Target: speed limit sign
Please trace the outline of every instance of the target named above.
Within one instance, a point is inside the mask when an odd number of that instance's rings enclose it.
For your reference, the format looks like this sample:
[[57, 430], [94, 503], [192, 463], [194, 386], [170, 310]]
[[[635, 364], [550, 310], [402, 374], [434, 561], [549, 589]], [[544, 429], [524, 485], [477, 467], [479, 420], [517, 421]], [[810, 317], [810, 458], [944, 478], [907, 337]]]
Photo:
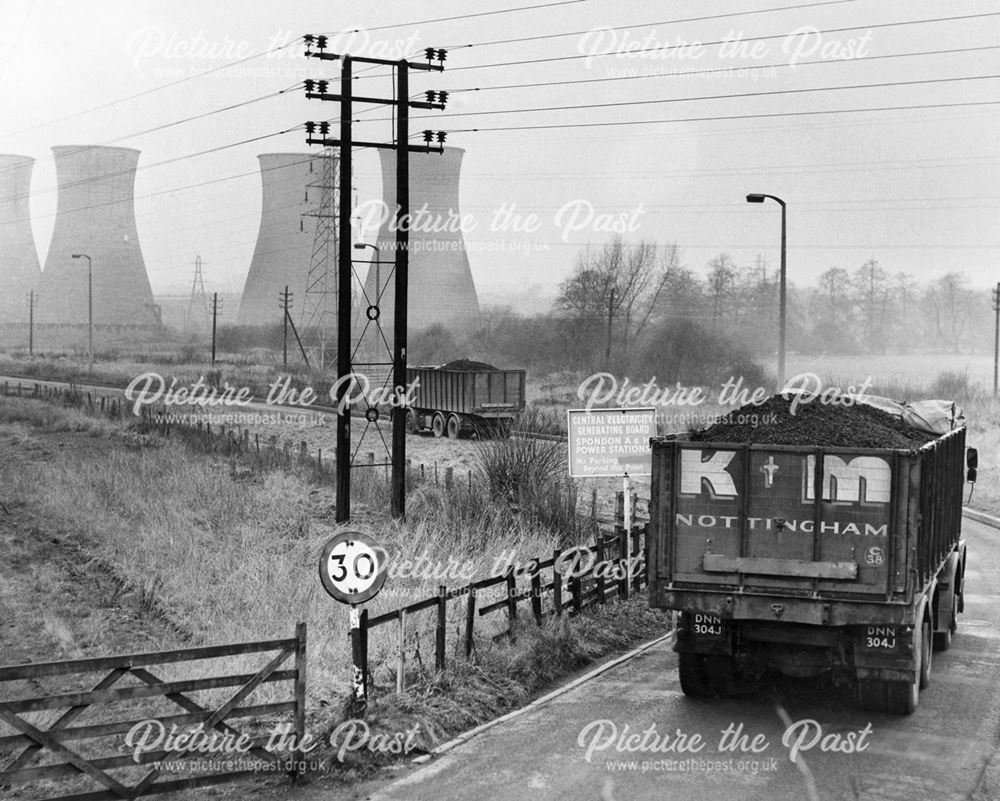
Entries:
[[381, 590], [386, 578], [385, 552], [377, 542], [367, 535], [359, 532], [350, 531], [339, 534], [326, 543], [322, 551], [319, 567], [320, 578], [325, 589], [333, 598], [344, 603], [357, 604], [370, 600]]

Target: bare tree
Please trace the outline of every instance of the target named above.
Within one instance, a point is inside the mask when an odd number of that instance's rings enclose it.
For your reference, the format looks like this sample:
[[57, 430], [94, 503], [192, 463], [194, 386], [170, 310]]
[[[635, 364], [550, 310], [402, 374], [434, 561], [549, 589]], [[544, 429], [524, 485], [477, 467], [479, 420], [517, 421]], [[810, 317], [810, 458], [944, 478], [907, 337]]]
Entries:
[[573, 274], [561, 284], [556, 303], [556, 309], [582, 320], [606, 319], [609, 342], [606, 358], [610, 357], [610, 340], [613, 328], [618, 330], [623, 363], [627, 364], [634, 340], [643, 334], [657, 310], [660, 299], [678, 274], [679, 258], [676, 246], [667, 246], [661, 256], [656, 245], [648, 240], [633, 244], [625, 243], [621, 236], [616, 236], [600, 249], [586, 251], [580, 254]]
[[713, 323], [717, 324], [723, 314], [728, 296], [733, 293], [737, 280], [737, 269], [731, 257], [725, 253], [721, 253], [709, 262], [709, 273], [707, 281], [707, 287], [711, 298]]
[[936, 340], [950, 348], [955, 353], [959, 352], [963, 335], [966, 330], [972, 305], [972, 294], [966, 287], [967, 278], [964, 274], [951, 272], [938, 279], [927, 287], [924, 294], [924, 304], [932, 323]]
[[861, 336], [865, 349], [870, 352], [877, 350], [884, 353], [886, 349], [886, 332], [889, 322], [887, 318], [890, 283], [888, 275], [873, 258], [856, 270], [852, 278], [857, 307], [861, 317]]

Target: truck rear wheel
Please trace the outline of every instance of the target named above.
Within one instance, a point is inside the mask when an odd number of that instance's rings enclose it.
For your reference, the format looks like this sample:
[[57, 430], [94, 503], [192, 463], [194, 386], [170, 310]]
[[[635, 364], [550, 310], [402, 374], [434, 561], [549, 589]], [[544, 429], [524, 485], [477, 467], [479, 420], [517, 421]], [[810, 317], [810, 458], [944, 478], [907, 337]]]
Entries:
[[920, 689], [929, 683], [931, 644], [930, 640], [931, 630], [929, 617], [925, 617], [919, 629], [914, 632], [913, 649], [918, 658], [915, 667], [915, 676], [913, 682], [902, 682], [894, 681], [886, 682], [887, 709], [890, 713], [904, 715], [912, 714], [918, 706]]
[[921, 689], [926, 688], [930, 683], [930, 679], [933, 659], [932, 636], [933, 628], [931, 624], [929, 612], [925, 617], [922, 627], [921, 646], [921, 659], [919, 675], [920, 679], [919, 684]]
[[413, 411], [408, 409], [405, 416], [405, 430], [407, 434], [416, 434], [417, 430], [416, 417]]
[[958, 602], [958, 596], [957, 592], [952, 592], [951, 597], [951, 607], [948, 625], [945, 631], [937, 632], [933, 633], [933, 644], [934, 650], [940, 651], [944, 651], [948, 650], [951, 644], [952, 635], [957, 628]]
[[458, 439], [461, 431], [461, 425], [458, 415], [453, 414], [448, 417], [446, 431], [447, 429], [447, 435], [449, 439]]
[[434, 437], [441, 438], [445, 432], [445, 417], [439, 412], [434, 414], [432, 422], [432, 430]]
[[682, 690], [686, 696], [698, 698], [731, 695], [735, 688], [735, 670], [732, 658], [728, 657], [683, 652], [679, 654], [679, 677]]
[[880, 712], [884, 712], [887, 707], [886, 688], [887, 682], [875, 679], [859, 679], [858, 683], [859, 697], [859, 701], [861, 708], [867, 711]]

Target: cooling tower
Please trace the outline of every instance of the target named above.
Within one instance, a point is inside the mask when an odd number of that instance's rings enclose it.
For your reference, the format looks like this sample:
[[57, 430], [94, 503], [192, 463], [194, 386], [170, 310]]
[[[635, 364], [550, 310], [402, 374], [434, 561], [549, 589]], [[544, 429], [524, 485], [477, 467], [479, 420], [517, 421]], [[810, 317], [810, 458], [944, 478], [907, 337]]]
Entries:
[[[258, 155], [262, 184], [262, 207], [257, 241], [240, 303], [237, 319], [239, 325], [277, 325], [283, 320], [278, 295], [287, 284], [292, 295], [292, 318], [300, 322], [306, 302], [306, 288], [313, 252], [316, 223], [315, 214], [320, 205], [323, 173], [323, 157], [313, 153], [273, 153]], [[330, 253], [329, 275], [336, 275], [336, 246]]]
[[37, 318], [41, 323], [79, 325], [88, 323], [88, 262], [84, 259], [73, 259], [72, 254], [85, 254], [91, 258], [93, 317], [94, 325], [115, 326], [152, 326], [155, 322], [153, 299], [137, 233], [134, 212], [134, 179], [140, 151], [128, 148], [93, 146], [53, 146], [58, 185], [57, 213], [50, 246], [40, 284], [40, 297]]
[[[452, 329], [466, 327], [477, 322], [479, 313], [478, 300], [460, 227], [459, 180], [464, 148], [445, 147], [443, 153], [410, 154], [410, 207], [413, 223], [410, 229], [407, 322], [409, 331], [414, 332], [437, 323]], [[383, 180], [383, 199], [388, 219], [382, 224], [377, 240], [381, 261], [392, 261], [395, 249], [396, 175], [396, 153], [391, 150], [379, 150]], [[384, 329], [391, 340], [393, 303], [392, 265], [381, 265], [379, 278], [385, 287], [380, 305]], [[369, 270], [365, 293], [370, 299], [375, 297], [376, 270]]]
[[34, 159], [29, 157], [14, 155], [0, 155], [0, 289], [0, 323], [18, 323], [28, 321], [27, 298], [30, 290], [38, 288], [41, 272], [31, 230], [29, 210], [29, 196], [30, 180]]

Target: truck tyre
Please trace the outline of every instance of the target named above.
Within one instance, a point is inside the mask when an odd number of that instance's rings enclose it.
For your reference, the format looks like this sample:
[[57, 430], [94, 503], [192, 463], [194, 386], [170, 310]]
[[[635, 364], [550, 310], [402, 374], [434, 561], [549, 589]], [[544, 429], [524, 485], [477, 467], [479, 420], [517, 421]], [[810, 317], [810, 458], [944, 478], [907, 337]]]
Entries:
[[696, 698], [711, 696], [708, 686], [707, 677], [704, 667], [704, 655], [683, 652], [678, 654], [679, 664], [679, 676], [681, 688], [685, 695]]
[[878, 712], [884, 712], [887, 706], [886, 689], [886, 682], [878, 679], [858, 679], [859, 701], [861, 708], [867, 711]]
[[920, 689], [924, 689], [930, 684], [930, 680], [933, 658], [932, 636], [933, 628], [931, 624], [929, 612], [925, 614], [922, 630], [921, 644], [920, 685]]
[[682, 691], [690, 697], [728, 696], [735, 691], [736, 680], [735, 668], [731, 657], [686, 653], [681, 652], [679, 656], [679, 675]]
[[435, 438], [441, 438], [444, 434], [446, 425], [444, 416], [439, 412], [435, 412], [432, 422], [432, 431]]
[[914, 632], [913, 648], [917, 658], [914, 681], [910, 682], [886, 681], [887, 708], [892, 714], [907, 715], [912, 714], [917, 707], [919, 700], [919, 692], [926, 677], [929, 681], [929, 665], [926, 674], [924, 667], [925, 657], [931, 650], [929, 640], [930, 629], [929, 620], [926, 616], [919, 629]]
[[413, 411], [408, 409], [406, 412], [405, 421], [405, 430], [407, 434], [416, 434], [417, 430], [416, 417]]
[[458, 439], [461, 431], [461, 423], [459, 417], [453, 414], [448, 417], [446, 429], [448, 438], [451, 439]]
[[948, 650], [951, 644], [952, 634], [957, 628], [958, 600], [958, 592], [952, 592], [951, 597], [951, 608], [948, 622], [948, 626], [945, 631], [933, 633], [933, 644], [934, 650], [940, 651], [944, 651]]

